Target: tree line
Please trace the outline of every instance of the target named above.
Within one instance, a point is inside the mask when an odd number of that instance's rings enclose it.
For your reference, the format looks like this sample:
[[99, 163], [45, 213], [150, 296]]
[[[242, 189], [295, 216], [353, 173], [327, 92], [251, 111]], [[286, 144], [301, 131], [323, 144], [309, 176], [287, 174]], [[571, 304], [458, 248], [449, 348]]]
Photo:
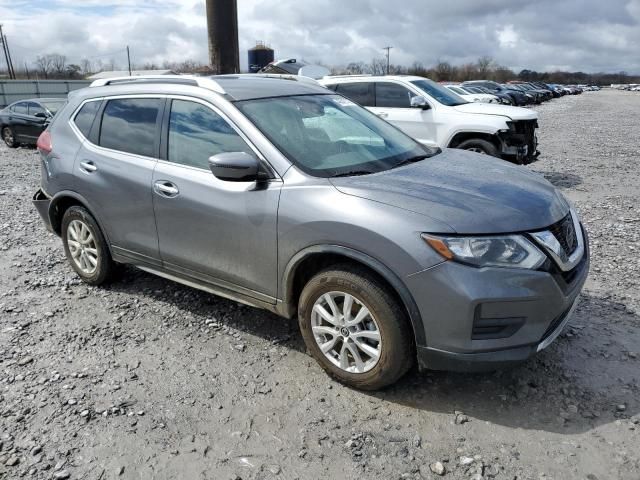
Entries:
[[[414, 62], [411, 66], [389, 65], [389, 73], [397, 75], [401, 74], [422, 76], [440, 82], [459, 82], [477, 79], [487, 79], [502, 83], [512, 80], [535, 81], [564, 84], [591, 84], [600, 85], [640, 83], [640, 75], [631, 75], [623, 71], [612, 73], [593, 73], [560, 71], [542, 72], [526, 69], [517, 72], [507, 67], [499, 65], [492, 57], [484, 56], [473, 62], [457, 65], [442, 60], [430, 67], [425, 67], [421, 62]], [[108, 61], [84, 59], [78, 64], [69, 62], [65, 55], [53, 53], [37, 57], [31, 68], [26, 64], [21, 68], [16, 69], [16, 77], [26, 79], [82, 79], [101, 71], [118, 70], [127, 70], [112, 59]], [[150, 70], [165, 69], [180, 73], [188, 73], [211, 74], [215, 73], [207, 64], [194, 60], [187, 60], [180, 62], [147, 63], [132, 65], [133, 70]], [[347, 75], [362, 74], [383, 75], [387, 73], [387, 60], [383, 58], [376, 58], [368, 62], [352, 62], [342, 66], [327, 66], [334, 75]], [[4, 76], [5, 72], [0, 71], [0, 76]]]

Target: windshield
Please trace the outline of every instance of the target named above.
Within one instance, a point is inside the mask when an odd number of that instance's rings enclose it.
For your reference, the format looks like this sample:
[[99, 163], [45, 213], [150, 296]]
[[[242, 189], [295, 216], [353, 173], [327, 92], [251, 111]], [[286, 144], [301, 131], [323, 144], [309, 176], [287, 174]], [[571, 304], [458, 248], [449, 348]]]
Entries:
[[446, 88], [428, 79], [423, 79], [419, 80], [413, 80], [411, 83], [440, 103], [447, 106], [455, 106], [469, 103], [457, 94]]
[[49, 111], [53, 115], [55, 115], [60, 108], [65, 104], [65, 101], [48, 101], [46, 102], [41, 102], [41, 105]]
[[360, 106], [339, 95], [304, 95], [250, 100], [235, 102], [239, 110], [261, 130], [279, 150], [304, 172], [317, 177], [329, 177], [375, 173], [387, 170], [416, 159], [434, 155], [440, 151], [422, 145]]

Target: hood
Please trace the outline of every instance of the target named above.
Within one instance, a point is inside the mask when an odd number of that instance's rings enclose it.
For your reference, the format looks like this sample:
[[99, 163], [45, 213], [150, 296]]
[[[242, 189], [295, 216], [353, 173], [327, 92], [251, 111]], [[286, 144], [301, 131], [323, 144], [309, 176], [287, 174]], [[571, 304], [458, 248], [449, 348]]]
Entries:
[[[462, 150], [445, 149], [442, 153], [417, 163], [375, 174], [331, 179], [334, 186], [342, 193], [375, 201], [420, 214], [448, 225], [458, 234], [488, 234], [522, 232], [546, 228], [563, 218], [569, 210], [569, 205], [554, 187], [540, 175], [529, 171], [525, 167], [509, 164], [502, 160]], [[425, 229], [430, 228], [426, 222]], [[433, 231], [430, 233], [447, 233]]]
[[512, 120], [534, 120], [538, 118], [537, 112], [529, 109], [517, 107], [491, 104], [471, 103], [451, 107], [460, 113], [473, 114], [496, 115], [499, 116], [508, 117]]

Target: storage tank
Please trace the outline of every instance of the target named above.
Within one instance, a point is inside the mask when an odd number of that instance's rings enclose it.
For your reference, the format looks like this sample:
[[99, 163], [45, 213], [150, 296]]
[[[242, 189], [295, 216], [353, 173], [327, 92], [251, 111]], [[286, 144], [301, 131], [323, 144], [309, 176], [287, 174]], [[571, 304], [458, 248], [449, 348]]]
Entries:
[[270, 63], [274, 61], [274, 50], [267, 46], [261, 42], [257, 42], [256, 46], [248, 50], [248, 64], [250, 73], [257, 73], [261, 69]]
[[209, 52], [210, 64], [216, 73], [222, 74], [239, 73], [238, 21], [237, 20], [237, 0], [207, 0], [206, 4], [209, 44]]

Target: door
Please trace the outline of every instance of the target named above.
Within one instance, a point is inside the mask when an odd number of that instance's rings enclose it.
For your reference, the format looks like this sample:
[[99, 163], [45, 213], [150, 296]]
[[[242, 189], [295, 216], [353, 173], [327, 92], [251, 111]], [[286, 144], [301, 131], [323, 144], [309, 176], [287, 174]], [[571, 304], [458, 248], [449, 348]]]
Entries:
[[35, 102], [28, 102], [28, 117], [25, 124], [25, 136], [32, 140], [37, 140], [37, 139], [45, 128], [48, 120], [48, 114], [42, 106]]
[[27, 135], [28, 106], [27, 102], [18, 102], [11, 107], [10, 112], [10, 124], [14, 132], [14, 135], [21, 140], [25, 140]]
[[[161, 111], [164, 105], [164, 99], [152, 98], [129, 98], [108, 99], [99, 113], [89, 136], [97, 145], [88, 140], [84, 142], [76, 158], [74, 172], [77, 179], [76, 190], [87, 199], [106, 232], [115, 253], [136, 260], [158, 265], [160, 264], [151, 188], [153, 171], [157, 161], [159, 146]], [[85, 109], [96, 109], [97, 101], [84, 104], [80, 113]], [[73, 120], [80, 123], [80, 114]]]
[[207, 158], [218, 153], [242, 151], [257, 155], [237, 131], [220, 113], [207, 104], [189, 100], [173, 99], [165, 114], [162, 155], [167, 160], [158, 162], [153, 175], [154, 205], [160, 252], [165, 268], [222, 286], [265, 301], [273, 301], [277, 291], [277, 213], [281, 184], [279, 180], [258, 185], [254, 182], [228, 182], [217, 179], [209, 170]]
[[433, 107], [427, 110], [420, 108], [411, 107], [411, 98], [417, 95], [401, 84], [389, 82], [375, 82], [375, 107], [369, 109], [374, 113], [393, 124], [410, 136], [422, 143], [433, 146], [438, 146], [436, 126], [433, 117], [434, 112]]

